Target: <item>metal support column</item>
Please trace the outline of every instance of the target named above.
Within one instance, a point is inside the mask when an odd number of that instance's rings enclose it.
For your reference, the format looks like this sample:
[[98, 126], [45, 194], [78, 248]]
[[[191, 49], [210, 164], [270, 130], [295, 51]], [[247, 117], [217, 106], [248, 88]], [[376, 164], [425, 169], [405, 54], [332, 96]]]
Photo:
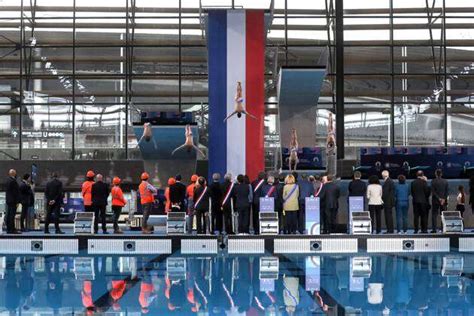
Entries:
[[394, 31], [393, 4], [393, 0], [390, 0], [390, 53], [391, 75], [391, 93], [390, 116], [390, 146], [393, 148], [395, 145], [395, 95], [394, 91], [395, 81], [394, 72], [395, 74], [394, 55]]
[[22, 147], [23, 116], [23, 87], [23, 61], [24, 55], [23, 57], [24, 37], [24, 23], [23, 19], [24, 11], [24, 0], [21, 1], [20, 24], [20, 68], [19, 101], [19, 146], [18, 159], [21, 160], [22, 158]]
[[[182, 13], [181, 15], [182, 7], [182, 2], [183, 1], [179, 0], [179, 11], [178, 15], [179, 19], [178, 23], [178, 82], [178, 94], [179, 112], [181, 115], [182, 109]], [[234, 4], [231, 5], [234, 6]]]
[[73, 45], [72, 49], [72, 128], [71, 135], [72, 139], [71, 158], [73, 160], [75, 159], [76, 147], [76, 141], [75, 143], [76, 135], [76, 131], [75, 133], [76, 127], [76, 96], [75, 92], [76, 84], [76, 76], [75, 78], [76, 72], [76, 0], [73, 0], [73, 28], [72, 41]]
[[444, 116], [444, 146], [448, 148], [448, 128], [450, 128], [448, 121], [448, 98], [447, 75], [447, 58], [446, 54], [447, 52], [446, 27], [446, 0], [443, 0], [442, 21], [442, 35], [443, 57], [443, 88]]
[[336, 0], [336, 36], [335, 40], [336, 48], [336, 135], [337, 157], [339, 159], [344, 159], [344, 142], [345, 144], [344, 135], [344, 21], [343, 0]]

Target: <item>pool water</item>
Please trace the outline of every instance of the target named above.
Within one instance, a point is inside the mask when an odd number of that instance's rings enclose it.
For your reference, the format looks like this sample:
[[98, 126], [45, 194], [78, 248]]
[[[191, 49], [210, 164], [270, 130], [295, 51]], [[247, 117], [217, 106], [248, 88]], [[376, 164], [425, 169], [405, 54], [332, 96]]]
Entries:
[[201, 257], [197, 256], [123, 257], [114, 256], [76, 257], [49, 256], [45, 257], [15, 256], [0, 257], [0, 315], [84, 315], [101, 314], [122, 315], [154, 315], [175, 314], [184, 315], [196, 313], [200, 315], [319, 315], [474, 315], [474, 254], [426, 254], [355, 256], [282, 256], [278, 257], [226, 256]]

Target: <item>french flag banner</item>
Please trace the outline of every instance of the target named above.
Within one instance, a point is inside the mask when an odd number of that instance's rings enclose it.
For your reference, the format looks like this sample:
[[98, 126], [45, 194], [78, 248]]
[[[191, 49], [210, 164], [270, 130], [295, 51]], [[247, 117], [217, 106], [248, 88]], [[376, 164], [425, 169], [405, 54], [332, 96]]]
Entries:
[[[265, 41], [264, 10], [209, 10], [208, 15], [207, 33], [209, 86], [209, 176], [216, 172], [222, 174], [230, 172], [234, 177], [239, 174], [246, 174], [252, 179], [257, 177], [257, 173], [264, 170], [264, 99]], [[224, 122], [225, 118], [234, 112], [236, 108], [236, 98], [238, 81], [242, 85], [242, 105], [249, 115], [242, 113], [241, 117], [234, 115]]]

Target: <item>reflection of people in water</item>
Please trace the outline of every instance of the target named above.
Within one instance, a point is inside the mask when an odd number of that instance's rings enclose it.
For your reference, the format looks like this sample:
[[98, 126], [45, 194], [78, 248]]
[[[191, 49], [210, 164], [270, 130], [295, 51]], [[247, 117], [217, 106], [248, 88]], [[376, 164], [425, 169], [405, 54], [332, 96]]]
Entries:
[[46, 267], [47, 267], [48, 280], [47, 283], [46, 295], [48, 306], [54, 310], [54, 314], [57, 314], [59, 309], [62, 307], [63, 293], [63, 289], [64, 285], [62, 281], [62, 277], [59, 271], [59, 258], [54, 256], [54, 259], [47, 263]]
[[296, 171], [298, 162], [299, 162], [298, 155], [298, 150], [299, 146], [298, 142], [297, 133], [295, 128], [292, 128], [291, 135], [290, 147], [289, 166], [289, 170], [292, 171]]
[[194, 142], [192, 130], [190, 125], [186, 125], [185, 134], [185, 143], [182, 145], [173, 150], [172, 155], [173, 155], [178, 151], [182, 149], [186, 149], [186, 150], [189, 154], [193, 148], [203, 156], [205, 156], [203, 152], [199, 149], [199, 147], [194, 144]]
[[144, 123], [143, 128], [143, 134], [137, 144], [137, 148], [143, 141], [148, 142], [149, 142], [152, 140], [153, 140], [154, 148], [157, 149], [157, 145], [155, 140], [153, 137], [151, 124], [149, 123]]
[[224, 119], [225, 123], [228, 119], [237, 114], [237, 118], [241, 118], [242, 114], [248, 115], [254, 119], [256, 119], [256, 117], [246, 111], [243, 105], [244, 100], [242, 96], [242, 86], [240, 81], [238, 81], [237, 84], [237, 91], [235, 99], [235, 107], [234, 112], [233, 112]]

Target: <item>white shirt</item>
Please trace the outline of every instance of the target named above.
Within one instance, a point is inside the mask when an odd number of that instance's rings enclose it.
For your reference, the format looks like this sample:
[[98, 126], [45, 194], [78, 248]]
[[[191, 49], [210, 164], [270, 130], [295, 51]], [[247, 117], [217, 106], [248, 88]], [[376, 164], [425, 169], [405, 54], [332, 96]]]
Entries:
[[367, 193], [368, 205], [381, 205], [383, 204], [382, 195], [382, 186], [379, 184], [369, 184], [367, 188]]

